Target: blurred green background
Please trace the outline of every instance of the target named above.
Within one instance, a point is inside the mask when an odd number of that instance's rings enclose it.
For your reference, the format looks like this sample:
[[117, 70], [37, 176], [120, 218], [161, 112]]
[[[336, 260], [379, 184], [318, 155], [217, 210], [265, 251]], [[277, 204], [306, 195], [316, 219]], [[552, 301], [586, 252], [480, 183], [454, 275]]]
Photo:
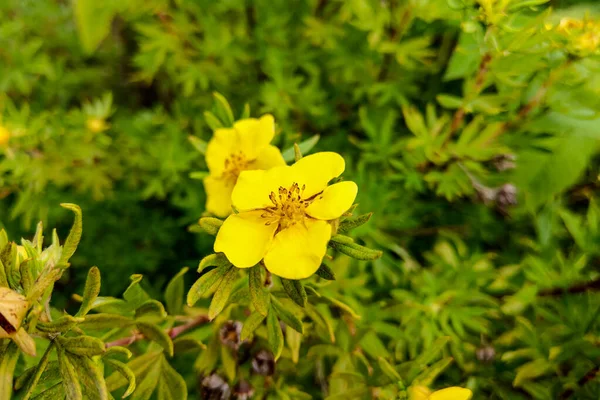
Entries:
[[[73, 217], [57, 205], [64, 201], [82, 206], [85, 232], [68, 274], [58, 284], [54, 300], [58, 306], [71, 307], [71, 294], [82, 287], [88, 268], [95, 264], [102, 270], [104, 295], [118, 295], [128, 286], [131, 273], [144, 273], [147, 289], [159, 298], [166, 282], [184, 266], [195, 267], [200, 258], [212, 251], [212, 237], [188, 230], [204, 212], [205, 190], [193, 173], [206, 170], [203, 155], [187, 140], [190, 134], [207, 141], [212, 134], [203, 113], [215, 109], [214, 91], [226, 97], [238, 116], [247, 102], [254, 117], [272, 112], [279, 127], [275, 143], [283, 149], [319, 133], [321, 139], [313, 150], [338, 151], [348, 162], [345, 177], [359, 183], [359, 213], [375, 212], [370, 222], [355, 233], [361, 242], [386, 251], [383, 258], [371, 263], [336, 261], [341, 295], [364, 314], [364, 327], [370, 324], [392, 352], [414, 355], [442, 334], [454, 337], [456, 366], [449, 377], [468, 376], [498, 398], [556, 398], [571, 382], [578, 389], [585, 374], [599, 364], [597, 314], [600, 298], [584, 286], [598, 278], [600, 267], [599, 189], [600, 35], [597, 27], [565, 32], [556, 28], [564, 18], [599, 20], [597, 1], [405, 0], [224, 0], [133, 0], [121, 1], [5, 0], [0, 3], [0, 124], [10, 136], [0, 151], [0, 224], [13, 238], [32, 236], [38, 219], [65, 237]], [[492, 364], [478, 360], [477, 349], [490, 343], [499, 354], [530, 349]], [[514, 383], [520, 367], [536, 360], [533, 374], [527, 371]], [[591, 398], [600, 392], [598, 384], [585, 388]], [[561, 347], [561, 356], [552, 358], [548, 349]]]

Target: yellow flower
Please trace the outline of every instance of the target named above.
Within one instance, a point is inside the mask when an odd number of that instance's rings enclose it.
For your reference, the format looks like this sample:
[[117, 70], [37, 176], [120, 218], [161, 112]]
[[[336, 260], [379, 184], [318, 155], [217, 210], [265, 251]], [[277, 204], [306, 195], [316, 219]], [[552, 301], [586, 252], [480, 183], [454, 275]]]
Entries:
[[1, 126], [0, 127], [0, 147], [7, 145], [10, 139], [10, 132], [5, 128]]
[[103, 131], [109, 128], [109, 126], [104, 119], [98, 118], [90, 118], [86, 121], [86, 125], [87, 129], [94, 133], [98, 133]]
[[279, 149], [270, 143], [275, 133], [274, 116], [266, 114], [259, 119], [250, 118], [237, 121], [232, 128], [224, 128], [215, 130], [213, 137], [208, 144], [206, 152], [206, 159], [210, 174], [204, 181], [207, 194], [207, 200], [206, 209], [213, 214], [220, 217], [227, 217], [231, 212], [231, 194], [241, 172], [247, 170], [259, 170], [286, 165]]
[[0, 339], [14, 336], [20, 327], [27, 311], [28, 307], [28, 303], [25, 297], [10, 289], [5, 287], [0, 287]]
[[232, 194], [232, 203], [239, 212], [228, 217], [219, 230], [214, 246], [215, 251], [224, 253], [232, 264], [239, 268], [252, 267], [263, 259], [267, 269], [274, 274], [287, 279], [302, 279], [311, 276], [319, 267], [332, 234], [332, 227], [329, 221], [337, 219], [353, 204], [358, 189], [354, 182], [346, 181], [327, 186], [328, 182], [342, 173], [345, 168], [344, 159], [338, 154], [330, 152], [321, 152], [302, 158], [292, 166], [276, 167], [266, 171], [246, 171], [241, 173]]
[[430, 389], [424, 386], [412, 386], [408, 388], [409, 400], [468, 400], [472, 398], [472, 391], [468, 389], [457, 387], [451, 387], [436, 391], [431, 393]]

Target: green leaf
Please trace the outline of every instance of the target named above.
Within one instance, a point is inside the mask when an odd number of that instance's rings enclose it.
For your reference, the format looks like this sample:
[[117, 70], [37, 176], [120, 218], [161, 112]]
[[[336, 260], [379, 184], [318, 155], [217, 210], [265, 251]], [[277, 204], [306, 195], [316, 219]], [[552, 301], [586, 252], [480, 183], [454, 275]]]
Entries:
[[62, 382], [66, 395], [67, 400], [82, 400], [83, 398], [82, 389], [75, 368], [68, 357], [66, 355], [65, 350], [61, 346], [57, 346], [57, 350], [60, 374], [62, 378]]
[[273, 353], [276, 361], [280, 357], [283, 347], [284, 342], [283, 337], [282, 331], [273, 306], [271, 306], [270, 310], [267, 317], [267, 337], [270, 348]]
[[94, 266], [88, 272], [83, 294], [82, 299], [82, 303], [78, 312], [76, 315], [77, 317], [84, 316], [92, 309], [92, 306], [99, 294], [101, 285], [101, 279], [100, 272], [98, 268]]
[[202, 272], [205, 268], [212, 267], [219, 267], [228, 266], [232, 265], [223, 253], [218, 253], [214, 254], [211, 254], [203, 258], [199, 263], [198, 272]]
[[304, 333], [302, 321], [295, 315], [290, 311], [277, 299], [274, 296], [271, 300], [272, 310], [274, 309], [283, 322], [290, 327], [298, 332], [302, 334]]
[[131, 308], [135, 309], [139, 307], [151, 298], [142, 288], [140, 284], [144, 276], [140, 274], [135, 274], [130, 277], [131, 283], [128, 287], [123, 294], [123, 297], [129, 304]]
[[249, 270], [249, 292], [252, 303], [257, 311], [264, 316], [267, 316], [270, 305], [270, 298], [269, 291], [265, 287], [264, 266], [257, 264]]
[[88, 54], [93, 53], [99, 45], [110, 33], [112, 21], [117, 11], [115, 3], [110, 1], [99, 3], [93, 0], [76, 0], [73, 4], [78, 35], [83, 49]]
[[347, 233], [356, 228], [361, 226], [369, 221], [373, 213], [364, 214], [354, 218], [347, 218], [341, 222], [338, 228], [338, 234], [342, 234]]
[[322, 278], [326, 280], [335, 280], [335, 275], [332, 269], [324, 263], [322, 263], [318, 270], [316, 272], [317, 275]]
[[213, 269], [201, 276], [191, 287], [187, 295], [187, 302], [188, 306], [192, 306], [203, 296], [214, 288], [220, 283], [224, 276], [234, 269], [236, 267], [230, 266], [224, 266]]
[[166, 306], [167, 310], [170, 315], [177, 315], [181, 314], [183, 310], [184, 298], [184, 276], [190, 268], [185, 267], [180, 270], [180, 272], [174, 276], [168, 284], [165, 291], [165, 298]]
[[212, 320], [224, 309], [228, 302], [231, 292], [233, 291], [234, 285], [238, 277], [238, 273], [237, 268], [233, 267], [228, 267], [229, 269], [225, 275], [222, 278], [219, 284], [211, 302], [209, 307], [208, 314], [209, 319]]
[[173, 356], [173, 350], [174, 346], [172, 341], [168, 334], [163, 330], [155, 325], [149, 323], [141, 322], [137, 322], [136, 325], [137, 329], [148, 339], [153, 341], [159, 344], [166, 351], [169, 356]]
[[79, 356], [74, 354], [66, 353], [67, 357], [75, 367], [77, 375], [83, 391], [84, 398], [87, 400], [108, 400], [109, 394], [104, 378], [103, 371], [98, 364], [89, 357], [85, 356]]
[[135, 321], [128, 317], [117, 314], [102, 313], [96, 314], [86, 315], [84, 320], [78, 326], [83, 329], [98, 330], [102, 329], [113, 328], [116, 326], [123, 328], [127, 327], [135, 323]]
[[33, 398], [33, 400], [50, 400], [63, 399], [65, 396], [65, 392], [61, 381], [53, 386], [42, 392]]
[[161, 371], [157, 394], [157, 400], [187, 400], [188, 394], [188, 390], [185, 382], [182, 376], [174, 369], [171, 366], [163, 356], [161, 364]]
[[[13, 392], [13, 378], [14, 372], [19, 355], [19, 348], [10, 340], [0, 351], [0, 399], [10, 400]], [[3, 342], [0, 342], [0, 346], [2, 346]]]
[[353, 258], [360, 260], [374, 260], [379, 258], [383, 255], [382, 251], [376, 250], [371, 249], [354, 243], [341, 243], [333, 238], [337, 238], [342, 235], [335, 235], [329, 243], [331, 247]]
[[235, 359], [232, 353], [232, 349], [226, 346], [221, 346], [221, 360], [224, 371], [226, 376], [230, 382], [235, 381], [236, 376], [237, 364]]
[[229, 126], [233, 126], [235, 120], [233, 112], [227, 100], [224, 96], [217, 92], [212, 92], [214, 99], [215, 97], [216, 103], [217, 113], [221, 116], [223, 121]]
[[93, 356], [103, 354], [105, 351], [105, 346], [102, 340], [89, 336], [78, 336], [74, 337], [58, 337], [57, 339], [61, 345], [67, 352], [82, 356]]
[[207, 147], [207, 143], [199, 138], [195, 136], [190, 135], [189, 137], [188, 135], [188, 140], [194, 147], [197, 150], [202, 154], [204, 155], [206, 152]]
[[248, 339], [253, 333], [261, 324], [265, 318], [265, 316], [258, 312], [254, 312], [247, 318], [243, 325], [242, 331], [240, 336], [242, 341]]
[[[309, 153], [312, 148], [316, 145], [320, 138], [320, 135], [317, 134], [308, 139], [303, 141], [297, 145], [301, 154], [305, 154]], [[296, 153], [294, 146], [292, 146], [281, 153], [284, 159], [287, 163], [295, 161]]]
[[17, 345], [21, 351], [30, 356], [35, 357], [36, 355], [36, 345], [34, 340], [24, 328], [20, 328], [12, 338], [12, 339]]
[[456, 109], [462, 107], [463, 103], [463, 99], [462, 98], [451, 95], [445, 94], [437, 94], [436, 99], [441, 106], [447, 109]]
[[[208, 126], [214, 131], [218, 129], [223, 128], [223, 125], [221, 121], [214, 114], [209, 111], [205, 111], [203, 114], [205, 118], [205, 120]], [[206, 151], [203, 152], [201, 151], [203, 155]]]
[[199, 223], [200, 227], [207, 233], [215, 237], [223, 223], [223, 221], [217, 218], [209, 217], [202, 217], [204, 218], [200, 218]]
[[80, 241], [82, 233], [82, 214], [81, 209], [78, 205], [69, 203], [62, 203], [61, 207], [71, 210], [75, 215], [75, 220], [63, 247], [61, 257], [57, 265], [68, 265], [68, 261], [75, 252]]
[[402, 379], [400, 375], [394, 366], [388, 362], [385, 358], [381, 357], [378, 357], [378, 363], [383, 373], [392, 380], [392, 382], [396, 383], [397, 382], [402, 382]]
[[305, 290], [302, 284], [299, 280], [290, 280], [282, 278], [281, 279], [282, 284], [285, 291], [292, 300], [301, 307], [305, 307], [307, 302], [307, 295]]
[[299, 361], [300, 355], [300, 350], [302, 339], [303, 338], [302, 334], [293, 329], [286, 329], [285, 336], [286, 342], [290, 350], [292, 360], [296, 365]]
[[374, 331], [370, 331], [364, 335], [360, 341], [360, 345], [364, 352], [373, 358], [376, 359], [380, 357], [389, 357], [389, 353], [385, 346], [381, 340]]
[[514, 379], [513, 384], [514, 387], [521, 387], [527, 380], [531, 380], [544, 375], [554, 369], [553, 364], [549, 362], [545, 359], [540, 358], [526, 363], [516, 369], [517, 373]]
[[128, 349], [126, 347], [118, 346], [113, 346], [107, 349], [106, 349], [104, 355], [103, 353], [103, 358], [108, 358], [109, 356], [118, 355], [116, 354], [124, 355], [129, 360], [132, 356], [132, 352]]
[[431, 386], [437, 377], [446, 370], [447, 367], [452, 363], [453, 359], [452, 357], [447, 357], [438, 361], [431, 366], [427, 368], [423, 371], [414, 379], [413, 384], [417, 384], [422, 385], [427, 387]]
[[189, 351], [199, 350], [206, 349], [206, 345], [197, 339], [191, 337], [187, 337], [179, 337], [173, 340], [174, 348], [174, 354], [178, 354]]
[[[144, 377], [148, 375], [153, 368], [160, 367], [160, 359], [164, 357], [162, 355], [163, 351], [161, 350], [147, 353], [135, 358], [127, 363], [127, 367], [136, 375], [136, 386], [139, 386], [140, 377]], [[115, 372], [106, 378], [106, 383], [108, 388], [111, 392], [121, 387], [129, 384], [129, 380], [120, 373], [115, 371]], [[158, 370], [155, 375], [158, 376]]]
[[551, 198], [574, 184], [584, 171], [592, 155], [596, 153], [600, 142], [596, 139], [585, 136], [573, 135], [565, 135], [555, 139], [550, 154], [531, 151], [520, 154], [515, 173], [515, 183], [520, 191], [525, 194], [528, 204], [532, 207], [537, 207]]
[[153, 299], [151, 299], [146, 301], [138, 307], [135, 311], [135, 319], [153, 320], [151, 321], [166, 319], [167, 313], [162, 303]]
[[106, 363], [110, 365], [128, 381], [128, 385], [127, 389], [122, 397], [125, 398], [132, 394], [136, 387], [136, 380], [135, 375], [131, 369], [125, 364], [117, 360], [111, 359], [107, 359]]
[[48, 322], [46, 323], [42, 322], [38, 322], [36, 326], [37, 330], [47, 333], [64, 333], [70, 330], [76, 325], [85, 321], [84, 317], [74, 317], [69, 315], [65, 315], [52, 322]]

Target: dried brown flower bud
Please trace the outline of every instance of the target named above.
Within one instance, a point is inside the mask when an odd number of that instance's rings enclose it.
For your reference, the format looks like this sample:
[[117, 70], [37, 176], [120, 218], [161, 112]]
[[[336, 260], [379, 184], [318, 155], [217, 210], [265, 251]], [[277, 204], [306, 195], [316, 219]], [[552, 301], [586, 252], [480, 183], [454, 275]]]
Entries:
[[481, 347], [476, 350], [476, 356], [478, 360], [484, 362], [488, 362], [492, 361], [495, 357], [495, 348], [489, 345], [486, 345]]
[[500, 187], [496, 195], [496, 201], [498, 206], [503, 209], [516, 205], [518, 203], [517, 198], [517, 188], [512, 184], [508, 183]]
[[252, 368], [254, 372], [260, 375], [267, 376], [272, 376], [275, 372], [275, 362], [273, 354], [270, 351], [263, 349], [256, 354], [252, 360]]
[[516, 168], [516, 155], [512, 154], [503, 154], [496, 157], [492, 160], [494, 167], [500, 172]]
[[219, 338], [222, 344], [232, 349], [237, 349], [241, 343], [240, 338], [243, 325], [240, 321], [228, 321], [222, 325], [219, 331]]
[[236, 400], [247, 400], [251, 398], [254, 394], [254, 388], [246, 381], [240, 381], [235, 387], [233, 393], [234, 391], [234, 396]]
[[212, 374], [203, 378], [201, 382], [201, 398], [204, 400], [227, 400], [231, 398], [231, 390], [227, 382], [220, 376], [216, 374]]

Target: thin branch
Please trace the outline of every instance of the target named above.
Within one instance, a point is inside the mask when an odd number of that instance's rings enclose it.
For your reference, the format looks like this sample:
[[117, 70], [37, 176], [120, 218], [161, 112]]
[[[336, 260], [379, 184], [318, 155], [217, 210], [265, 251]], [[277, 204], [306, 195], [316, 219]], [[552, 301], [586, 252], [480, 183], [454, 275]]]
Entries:
[[[189, 320], [189, 321], [184, 324], [173, 327], [165, 331], [172, 340], [173, 339], [182, 334], [188, 331], [206, 323], [210, 321], [207, 315], [201, 315]], [[107, 349], [111, 347], [118, 346], [128, 346], [137, 341], [144, 339], [145, 337], [144, 335], [138, 332], [130, 336], [121, 338], [111, 342], [104, 344]]]
[[574, 294], [581, 293], [589, 291], [600, 291], [600, 278], [587, 282], [578, 284], [567, 288], [552, 288], [543, 290], [538, 293], [539, 296], [557, 296], [561, 295], [565, 293]]

